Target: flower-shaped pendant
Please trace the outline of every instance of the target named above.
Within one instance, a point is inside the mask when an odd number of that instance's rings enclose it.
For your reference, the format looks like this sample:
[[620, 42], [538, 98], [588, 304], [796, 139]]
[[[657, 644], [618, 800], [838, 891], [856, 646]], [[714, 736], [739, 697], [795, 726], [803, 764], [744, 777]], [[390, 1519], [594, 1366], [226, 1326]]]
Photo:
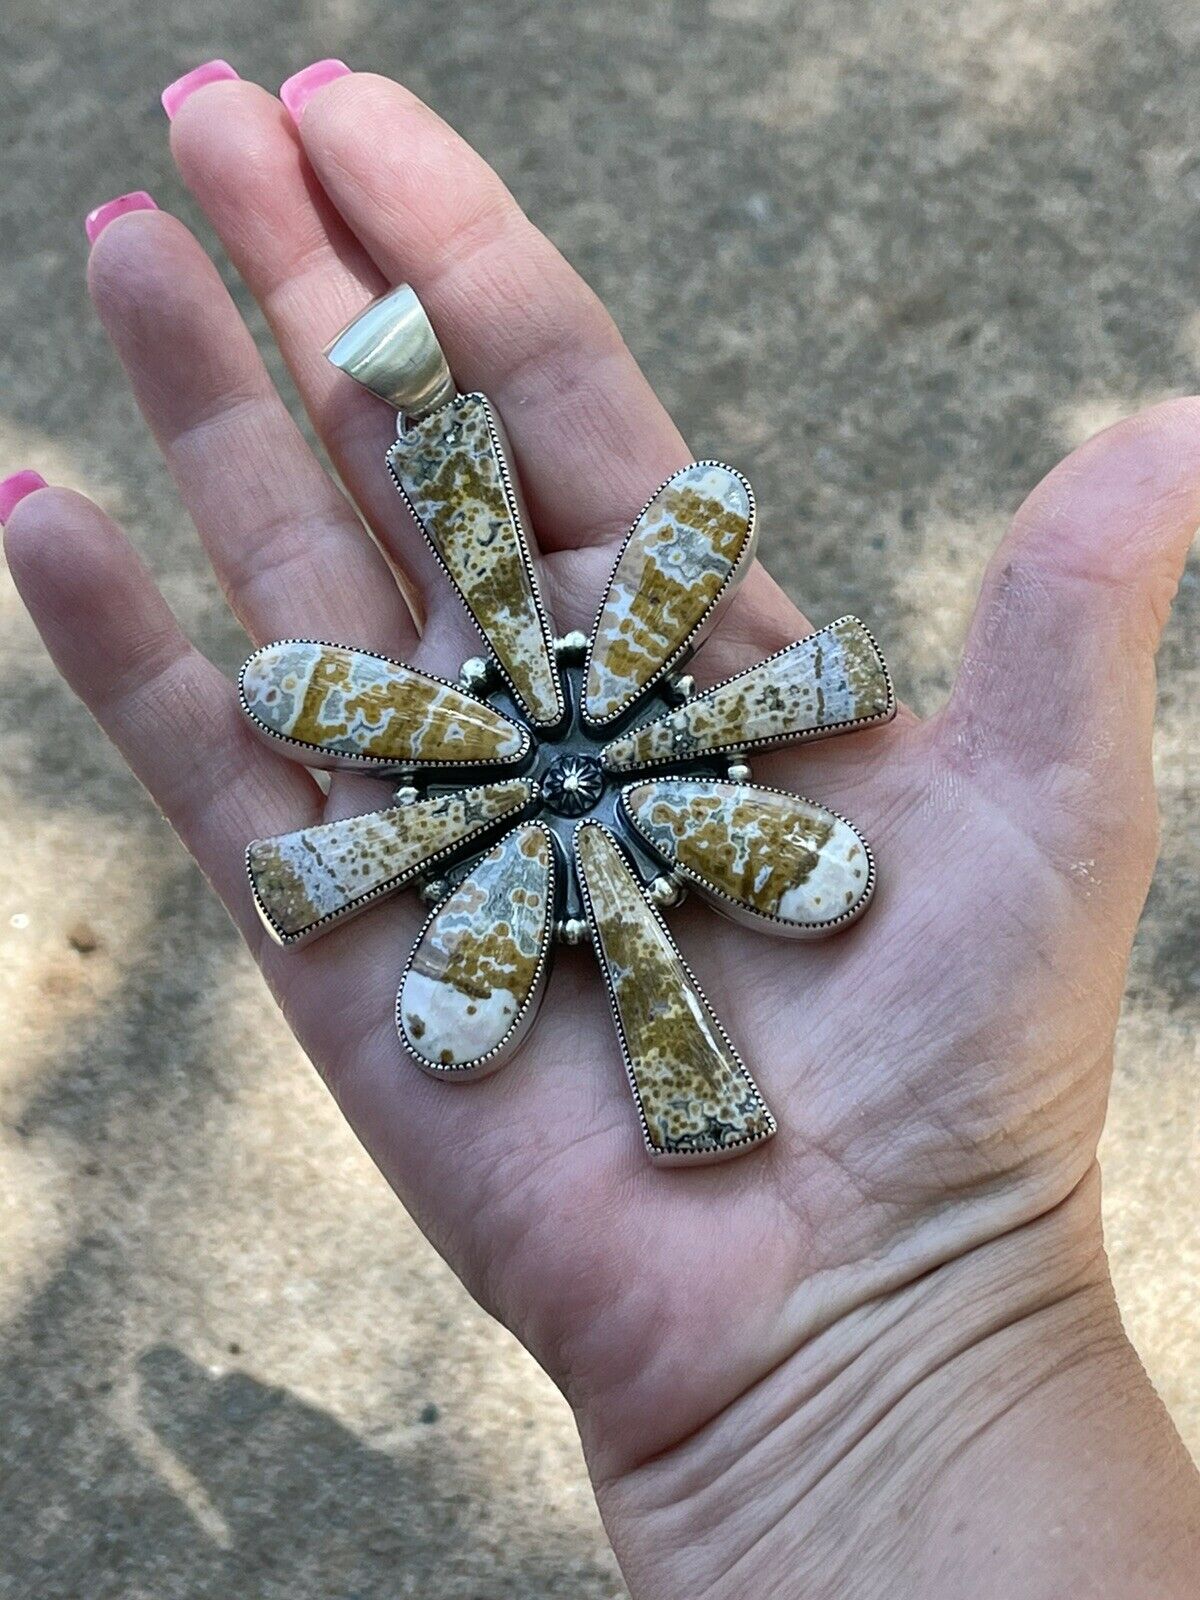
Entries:
[[316, 936], [402, 886], [418, 883], [431, 907], [399, 983], [396, 1018], [400, 1042], [423, 1070], [451, 1081], [483, 1075], [509, 1060], [532, 1027], [557, 943], [592, 942], [605, 983], [648, 1153], [657, 1160], [717, 1160], [741, 1153], [774, 1134], [774, 1119], [666, 927], [662, 914], [691, 888], [730, 918], [787, 938], [816, 938], [845, 927], [865, 910], [876, 882], [871, 850], [850, 822], [816, 803], [750, 782], [749, 753], [886, 722], [896, 709], [888, 671], [869, 632], [848, 616], [699, 694], [680, 669], [753, 560], [756, 507], [746, 480], [712, 460], [687, 465], [652, 495], [622, 545], [590, 635], [556, 636], [538, 587], [521, 501], [498, 422], [483, 394], [457, 394], [435, 337], [413, 292], [403, 286], [372, 307], [332, 344], [329, 358], [401, 411], [387, 467], [482, 637], [488, 654], [465, 663], [457, 686], [366, 650], [293, 638], [262, 647], [243, 666], [238, 687], [251, 724], [298, 762], [394, 776], [399, 785], [390, 808], [251, 843], [246, 864], [256, 904], [270, 932], [284, 945]]

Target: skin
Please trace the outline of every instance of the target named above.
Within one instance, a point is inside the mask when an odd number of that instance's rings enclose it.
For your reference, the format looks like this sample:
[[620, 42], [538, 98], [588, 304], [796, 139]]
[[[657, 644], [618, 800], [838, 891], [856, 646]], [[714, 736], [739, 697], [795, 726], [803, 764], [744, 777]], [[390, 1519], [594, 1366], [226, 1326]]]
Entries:
[[[1032, 493], [989, 569], [953, 696], [942, 713], [758, 762], [760, 780], [809, 793], [862, 825], [881, 862], [878, 900], [862, 924], [824, 945], [796, 947], [686, 909], [672, 924], [781, 1123], [773, 1143], [734, 1165], [672, 1174], [644, 1161], [601, 987], [586, 951], [560, 959], [541, 1020], [522, 1057], [492, 1079], [460, 1090], [405, 1068], [392, 1027], [398, 951], [420, 918], [412, 900], [387, 904], [307, 949], [279, 952], [262, 937], [241, 870], [245, 841], [381, 804], [380, 783], [341, 777], [326, 801], [309, 777], [247, 734], [230, 684], [186, 641], [132, 547], [89, 500], [52, 487], [22, 501], [5, 531], [10, 569], [55, 661], [178, 830], [244, 934], [298, 1037], [399, 1197], [473, 1292], [531, 1348], [574, 1407], [602, 1512], [635, 1597], [1184, 1595], [1194, 1592], [1200, 1520], [1198, 1479], [1120, 1329], [1101, 1244], [1096, 1159], [1127, 957], [1156, 854], [1150, 757], [1155, 648], [1200, 510], [1200, 400], [1161, 405], [1086, 444]], [[560, 630], [588, 626], [618, 539], [650, 491], [691, 456], [598, 303], [473, 152], [400, 86], [364, 73], [332, 82], [309, 101], [298, 133], [274, 96], [247, 82], [208, 85], [186, 102], [170, 131], [178, 167], [264, 310], [323, 443], [422, 616], [420, 630], [353, 508], [301, 441], [212, 265], [182, 224], [165, 214], [127, 214], [102, 233], [89, 261], [90, 290], [232, 606], [255, 642], [290, 634], [340, 639], [446, 674], [477, 647], [382, 468], [394, 418], [325, 362], [321, 346], [377, 292], [407, 278], [429, 308], [461, 387], [485, 389], [506, 421], [538, 534], [545, 591]], [[780, 648], [809, 625], [758, 568], [695, 663], [703, 685]]]

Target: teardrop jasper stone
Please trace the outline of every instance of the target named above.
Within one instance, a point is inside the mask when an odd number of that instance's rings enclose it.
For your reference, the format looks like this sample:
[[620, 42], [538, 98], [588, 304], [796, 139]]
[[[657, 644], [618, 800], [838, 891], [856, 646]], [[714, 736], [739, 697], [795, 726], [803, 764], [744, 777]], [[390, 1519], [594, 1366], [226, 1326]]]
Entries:
[[537, 789], [530, 780], [518, 779], [475, 787], [250, 843], [246, 864], [257, 905], [271, 933], [284, 944], [325, 930], [385, 894], [398, 889], [441, 856], [488, 832], [498, 822], [529, 805]]
[[557, 724], [566, 709], [554, 656], [552, 634], [538, 590], [517, 499], [493, 414], [484, 395], [461, 395], [406, 430], [388, 452], [389, 469], [531, 721], [540, 726]]
[[848, 616], [609, 743], [602, 756], [609, 771], [622, 771], [677, 762], [710, 753], [798, 742], [889, 720], [895, 714], [895, 702], [886, 666], [870, 633], [857, 618]]
[[529, 750], [528, 732], [491, 706], [399, 662], [362, 651], [304, 640], [286, 640], [263, 647], [246, 661], [239, 680], [244, 711], [261, 730], [328, 757], [328, 765], [503, 764], [519, 761]]
[[737, 1155], [775, 1133], [775, 1120], [702, 995], [666, 929], [645, 896], [611, 835], [600, 825], [585, 822], [576, 829], [576, 850], [593, 940], [610, 995], [650, 1155], [658, 1160], [680, 1157], [715, 1160]]
[[701, 461], [682, 469], [661, 488], [628, 534], [597, 618], [587, 654], [584, 713], [594, 725], [615, 719], [680, 657], [710, 615], [718, 600], [744, 572], [753, 549], [754, 509], [749, 487], [739, 475], [721, 464]]
[[547, 829], [532, 823], [513, 830], [480, 861], [430, 917], [417, 942], [398, 995], [397, 1018], [402, 1040], [424, 1068], [437, 1073], [471, 1075], [501, 1065], [517, 1048], [534, 1020], [550, 942], [554, 909], [553, 850]]
[[874, 888], [874, 868], [868, 847], [855, 829], [829, 811], [797, 796], [748, 784], [669, 778], [627, 786], [621, 797], [622, 810], [642, 837], [669, 866], [677, 868], [719, 908], [740, 919], [765, 923], [778, 935], [809, 936], [827, 932], [854, 919], [864, 910]]

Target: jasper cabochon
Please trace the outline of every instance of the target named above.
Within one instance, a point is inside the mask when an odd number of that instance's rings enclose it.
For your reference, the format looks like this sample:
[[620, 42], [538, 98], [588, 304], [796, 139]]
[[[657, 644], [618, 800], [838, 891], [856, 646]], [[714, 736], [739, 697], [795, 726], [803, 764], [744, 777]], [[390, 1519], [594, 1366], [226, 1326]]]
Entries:
[[257, 904], [270, 930], [280, 942], [291, 943], [320, 931], [390, 891], [400, 888], [439, 857], [487, 834], [498, 822], [523, 810], [533, 799], [537, 787], [529, 780], [515, 779], [457, 791], [252, 842], [247, 851], [247, 868]]
[[388, 466], [532, 722], [540, 726], [557, 724], [565, 709], [548, 620], [538, 591], [517, 503], [503, 458], [494, 416], [484, 396], [473, 394], [459, 396], [407, 430], [388, 453]]
[[609, 771], [626, 771], [694, 758], [708, 753], [798, 742], [885, 721], [895, 714], [895, 702], [887, 669], [873, 638], [858, 618], [845, 617], [607, 744], [602, 758]]
[[735, 577], [743, 572], [753, 549], [754, 509], [749, 487], [739, 475], [717, 462], [696, 462], [678, 472], [660, 489], [631, 530], [619, 556], [593, 628], [585, 671], [584, 712], [595, 725], [614, 720], [681, 655]]
[[533, 1022], [550, 947], [554, 904], [554, 857], [550, 835], [543, 825], [531, 824], [514, 829], [484, 856], [431, 915], [416, 945], [398, 994], [397, 1021], [402, 1040], [423, 1067], [440, 1075], [462, 1075], [499, 1066], [518, 1046]]
[[585, 822], [576, 830], [576, 849], [594, 943], [616, 1016], [642, 1118], [648, 1151], [654, 1158], [722, 1159], [770, 1137], [775, 1131], [774, 1119], [735, 1051], [720, 1028], [660, 918], [655, 913], [612, 836], [601, 826]]
[[521, 760], [529, 750], [529, 736], [523, 728], [487, 704], [401, 663], [369, 652], [312, 641], [284, 639], [255, 651], [242, 668], [240, 686], [244, 710], [261, 730], [303, 746], [309, 752], [346, 765], [469, 764], [506, 764]]
[[788, 793], [759, 786], [714, 780], [668, 778], [626, 786], [621, 798], [622, 810], [634, 827], [668, 865], [679, 868], [718, 908], [767, 925], [771, 932], [798, 937], [816, 936], [848, 923], [864, 910], [875, 885], [873, 860], [865, 841], [851, 825], [825, 808]]

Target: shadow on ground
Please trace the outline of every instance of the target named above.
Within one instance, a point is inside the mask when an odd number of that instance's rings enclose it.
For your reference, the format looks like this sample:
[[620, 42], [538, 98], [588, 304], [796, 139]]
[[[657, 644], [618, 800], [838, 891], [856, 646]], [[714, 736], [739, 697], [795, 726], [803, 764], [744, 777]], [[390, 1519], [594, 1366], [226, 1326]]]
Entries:
[[[322, 1600], [381, 1600], [452, 1593], [456, 1584], [485, 1583], [488, 1596], [571, 1595], [606, 1575], [582, 1572], [552, 1527], [545, 1528], [544, 1549], [523, 1532], [521, 1546], [505, 1551], [502, 1565], [481, 1574], [463, 1546], [463, 1528], [491, 1489], [474, 1464], [431, 1442], [402, 1453], [370, 1446], [320, 1408], [236, 1370], [212, 1372], [163, 1344], [143, 1353], [122, 1396], [104, 1379], [66, 1406], [58, 1392], [27, 1391], [23, 1415], [7, 1419], [24, 1448], [6, 1475], [6, 1536], [0, 1570], [13, 1595], [87, 1595], [89, 1600], [116, 1600], [136, 1592], [204, 1597], [321, 1595]], [[78, 1311], [82, 1257], [67, 1263], [31, 1314], [30, 1332], [45, 1355], [54, 1355]], [[61, 1462], [82, 1457], [92, 1465], [88, 1481], [61, 1470]], [[450, 1477], [457, 1488], [431, 1501], [429, 1479]]]

